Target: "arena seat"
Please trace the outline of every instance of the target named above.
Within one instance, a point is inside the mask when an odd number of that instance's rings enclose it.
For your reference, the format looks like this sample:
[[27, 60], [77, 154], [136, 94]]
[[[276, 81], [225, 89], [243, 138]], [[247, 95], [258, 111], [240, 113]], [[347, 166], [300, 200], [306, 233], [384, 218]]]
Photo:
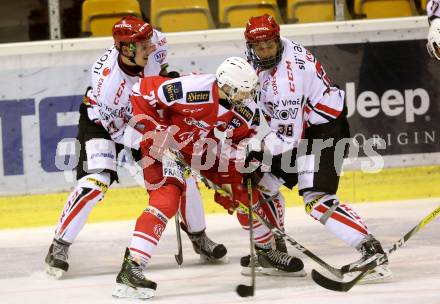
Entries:
[[292, 22], [304, 23], [307, 22], [317, 22], [334, 21], [334, 0], [287, 0], [287, 16], [289, 23]]
[[207, 0], [151, 0], [151, 10], [150, 10], [152, 25], [162, 31], [165, 32], [189, 31], [196, 30], [202, 30], [215, 28], [215, 24], [214, 24]]
[[122, 17], [126, 15], [133, 15], [142, 18], [141, 10], [137, 0], [85, 0], [82, 5], [82, 33], [91, 33], [91, 36], [112, 36], [112, 26]]
[[368, 19], [381, 18], [406, 17], [409, 16], [417, 15], [415, 5], [413, 0], [355, 0], [354, 8], [356, 14], [363, 16]]
[[283, 24], [284, 22], [281, 16], [279, 8], [276, 0], [267, 0], [262, 1], [254, 0], [218, 0], [219, 20], [221, 27], [245, 27], [246, 24], [249, 18], [253, 16], [258, 16], [268, 13], [266, 14], [272, 15], [279, 24]]

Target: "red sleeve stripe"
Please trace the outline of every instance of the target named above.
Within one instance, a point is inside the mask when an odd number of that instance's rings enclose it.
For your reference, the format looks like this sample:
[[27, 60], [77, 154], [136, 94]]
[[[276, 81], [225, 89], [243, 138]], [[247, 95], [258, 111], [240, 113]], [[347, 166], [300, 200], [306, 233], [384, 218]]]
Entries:
[[340, 115], [341, 111], [336, 111], [338, 110], [329, 107], [325, 105], [319, 103], [317, 104], [316, 104], [315, 108], [326, 113], [327, 114], [332, 116], [336, 118], [337, 117]]

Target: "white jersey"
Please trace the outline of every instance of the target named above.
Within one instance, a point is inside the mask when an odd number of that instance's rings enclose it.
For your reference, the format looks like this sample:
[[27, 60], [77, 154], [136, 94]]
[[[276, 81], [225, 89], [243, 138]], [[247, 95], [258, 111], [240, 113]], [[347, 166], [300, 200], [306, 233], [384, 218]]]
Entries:
[[282, 37], [281, 42], [284, 48], [281, 61], [274, 69], [258, 72], [261, 87], [259, 103], [265, 115], [272, 130], [266, 138], [266, 145], [274, 156], [291, 149], [298, 147], [299, 142], [304, 135], [304, 131], [307, 126], [326, 123], [337, 118], [344, 108], [344, 91], [332, 86], [320, 62], [304, 47]]
[[151, 40], [156, 49], [149, 55], [148, 63], [140, 74], [130, 74], [130, 72], [122, 69], [118, 59], [119, 53], [115, 47], [108, 49], [95, 63], [92, 68], [92, 92], [88, 94], [92, 106], [88, 110], [89, 118], [94, 121], [98, 121], [106, 129], [113, 140], [118, 143], [123, 143], [123, 137], [128, 120], [130, 119], [132, 110], [129, 98], [133, 85], [138, 81], [140, 77], [148, 76], [159, 75], [160, 71], [167, 66], [167, 42], [165, 36], [161, 32], [154, 30]]
[[440, 18], [440, 0], [432, 0], [428, 1], [426, 9], [429, 20], [431, 20], [435, 18]]

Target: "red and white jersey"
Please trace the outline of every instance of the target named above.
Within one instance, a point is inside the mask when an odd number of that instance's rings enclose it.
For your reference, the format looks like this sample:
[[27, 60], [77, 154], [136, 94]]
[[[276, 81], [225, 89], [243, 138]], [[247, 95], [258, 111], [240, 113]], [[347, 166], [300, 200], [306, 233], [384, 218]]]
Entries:
[[[236, 110], [231, 110], [229, 102], [219, 100], [216, 76], [211, 74], [192, 74], [173, 79], [169, 79], [159, 76], [142, 78], [134, 85], [131, 100], [134, 115], [145, 114], [164, 124], [178, 126], [178, 131], [174, 134], [174, 138], [179, 145], [180, 150], [187, 154], [192, 154], [194, 143], [208, 136], [214, 128], [224, 131], [233, 128], [235, 137], [246, 137], [254, 120], [255, 108], [243, 107]], [[148, 132], [155, 127], [149, 120], [141, 119], [137, 121], [136, 129], [142, 133]]]
[[429, 0], [426, 8], [428, 18], [431, 20], [434, 18], [440, 18], [440, 0]]
[[304, 47], [282, 37], [281, 41], [284, 48], [281, 61], [275, 68], [259, 72], [260, 88], [259, 104], [273, 132], [266, 139], [266, 145], [274, 156], [298, 146], [300, 140], [304, 135], [304, 131], [307, 126], [326, 123], [338, 117], [344, 106], [344, 91], [332, 86], [326, 73], [320, 62]]
[[95, 63], [92, 68], [92, 92], [88, 94], [89, 100], [92, 106], [88, 110], [89, 118], [95, 121], [99, 121], [108, 132], [113, 140], [118, 143], [122, 143], [124, 133], [127, 123], [132, 111], [129, 99], [132, 87], [139, 79], [145, 75], [159, 75], [160, 71], [167, 66], [167, 42], [165, 37], [161, 32], [154, 30], [151, 41], [154, 45], [154, 51], [149, 55], [148, 62], [142, 72], [135, 74], [122, 68], [119, 57], [119, 53], [114, 46], [107, 50]]

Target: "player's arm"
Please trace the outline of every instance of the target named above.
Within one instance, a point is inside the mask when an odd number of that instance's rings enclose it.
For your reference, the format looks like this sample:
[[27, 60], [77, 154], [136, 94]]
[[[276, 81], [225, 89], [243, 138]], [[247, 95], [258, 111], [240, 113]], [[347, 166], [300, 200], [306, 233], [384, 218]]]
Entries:
[[322, 64], [309, 52], [306, 57], [305, 69], [302, 71], [304, 80], [304, 93], [303, 110], [305, 114], [306, 121], [308, 125], [317, 125], [327, 123], [337, 118], [342, 113], [344, 106], [344, 92], [338, 88], [333, 86]]
[[430, 0], [427, 5], [427, 9], [428, 19], [430, 26], [427, 39], [427, 49], [430, 56], [440, 61], [440, 0]]

